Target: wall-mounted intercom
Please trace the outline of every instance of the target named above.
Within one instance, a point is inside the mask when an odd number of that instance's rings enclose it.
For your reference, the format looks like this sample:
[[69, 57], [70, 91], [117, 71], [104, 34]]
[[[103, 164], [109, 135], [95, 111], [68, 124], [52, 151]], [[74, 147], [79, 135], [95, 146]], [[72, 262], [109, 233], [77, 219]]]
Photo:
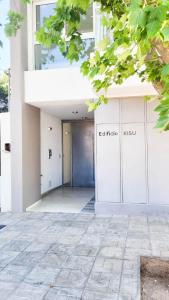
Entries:
[[5, 143], [4, 146], [4, 150], [7, 152], [11, 152], [11, 144], [9, 143]]
[[48, 158], [51, 159], [52, 155], [52, 149], [49, 149], [48, 152]]

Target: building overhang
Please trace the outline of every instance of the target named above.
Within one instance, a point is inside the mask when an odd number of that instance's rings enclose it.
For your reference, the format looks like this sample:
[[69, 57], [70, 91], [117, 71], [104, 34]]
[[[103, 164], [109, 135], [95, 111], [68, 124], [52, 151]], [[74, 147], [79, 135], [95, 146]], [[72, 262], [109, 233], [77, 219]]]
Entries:
[[[92, 88], [91, 84], [88, 79], [84, 77], [80, 72], [80, 68], [73, 67], [71, 68], [66, 68], [50, 70], [30, 71], [25, 71], [25, 102], [34, 105], [34, 103], [41, 102], [71, 101], [85, 101], [91, 99], [97, 99], [98, 95]], [[113, 85], [109, 90], [106, 95], [109, 98], [137, 97], [150, 96], [154, 96], [158, 94], [150, 83], [145, 82], [143, 83], [135, 76], [125, 81], [124, 85]]]

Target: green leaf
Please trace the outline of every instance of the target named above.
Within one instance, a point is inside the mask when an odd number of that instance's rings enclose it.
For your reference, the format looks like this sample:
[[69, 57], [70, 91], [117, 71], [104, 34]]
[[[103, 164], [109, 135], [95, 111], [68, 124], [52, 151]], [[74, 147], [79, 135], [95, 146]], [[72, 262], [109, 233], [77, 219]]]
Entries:
[[161, 75], [164, 76], [164, 77], [169, 75], [169, 64], [166, 64], [166, 65], [162, 67]]
[[158, 21], [154, 21], [147, 24], [147, 34], [148, 38], [154, 38], [159, 31], [161, 27], [161, 25]]
[[158, 119], [157, 121], [156, 128], [163, 130], [165, 130], [166, 126], [168, 126], [169, 120], [169, 115], [168, 117], [166, 116], [163, 117]]
[[133, 27], [135, 27], [135, 29], [139, 27], [140, 26], [141, 28], [145, 26], [146, 20], [146, 15], [143, 9], [139, 8], [138, 9], [132, 10], [130, 14], [129, 15], [129, 24]]
[[8, 13], [7, 20], [7, 24], [5, 26], [5, 31], [6, 35], [10, 37], [11, 36], [16, 35], [17, 31], [20, 29], [24, 19], [22, 15], [20, 15], [17, 11], [13, 11], [11, 9]]
[[87, 102], [86, 100], [86, 103], [88, 107], [88, 112], [94, 111], [96, 108], [96, 103], [92, 101], [88, 100]]
[[135, 9], [139, 8], [142, 2], [141, 0], [131, 0], [131, 1], [130, 5], [131, 9], [135, 10]]
[[164, 41], [165, 42], [169, 41], [169, 26], [165, 27], [161, 30], [161, 31]]
[[147, 101], [147, 102], [152, 100], [154, 98], [151, 96], [144, 96], [144, 100]]

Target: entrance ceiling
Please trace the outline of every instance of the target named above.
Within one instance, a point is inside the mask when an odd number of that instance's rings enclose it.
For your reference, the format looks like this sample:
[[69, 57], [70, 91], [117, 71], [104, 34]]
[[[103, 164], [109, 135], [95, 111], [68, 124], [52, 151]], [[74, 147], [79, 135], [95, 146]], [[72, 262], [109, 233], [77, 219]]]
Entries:
[[62, 103], [38, 103], [35, 105], [34, 103], [34, 106], [38, 107], [44, 111], [52, 115], [53, 115], [62, 120], [73, 120], [80, 119], [93, 119], [94, 117], [94, 112], [88, 112], [88, 108], [86, 104], [84, 103], [71, 103], [71, 104], [67, 102], [63, 103], [63, 100]]

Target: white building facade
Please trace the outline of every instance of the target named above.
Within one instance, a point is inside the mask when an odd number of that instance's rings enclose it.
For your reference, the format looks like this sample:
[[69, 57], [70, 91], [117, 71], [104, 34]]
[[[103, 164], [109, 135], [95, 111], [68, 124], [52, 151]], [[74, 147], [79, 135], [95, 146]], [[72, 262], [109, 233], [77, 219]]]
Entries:
[[[27, 8], [18, 1], [17, 2], [17, 10], [26, 16], [25, 23], [21, 31], [11, 39], [11, 138], [11, 200], [10, 207], [12, 211], [23, 211], [40, 199], [41, 195], [60, 186], [68, 184], [72, 186], [86, 187], [90, 186], [95, 187], [95, 211], [99, 214], [157, 212], [166, 212], [169, 208], [169, 186], [168, 182], [169, 174], [169, 133], [160, 133], [154, 128], [157, 117], [153, 110], [157, 103], [155, 89], [149, 84], [140, 82], [138, 78], [133, 77], [121, 86], [112, 86], [108, 93], [109, 104], [101, 106], [95, 113], [88, 113], [85, 101], [91, 99], [97, 99], [97, 95], [86, 78], [80, 73], [80, 63], [70, 65], [62, 56], [56, 47], [48, 50], [36, 43], [35, 33], [42, 24], [44, 18], [52, 14], [54, 0], [34, 0]], [[82, 35], [86, 42], [87, 47], [93, 47], [103, 35], [103, 30], [97, 8], [95, 7], [89, 11], [88, 20], [83, 20], [81, 29]], [[154, 96], [154, 101], [147, 103], [143, 100], [146, 95]], [[12, 8], [16, 9], [13, 5], [13, 1], [11, 1]]]

